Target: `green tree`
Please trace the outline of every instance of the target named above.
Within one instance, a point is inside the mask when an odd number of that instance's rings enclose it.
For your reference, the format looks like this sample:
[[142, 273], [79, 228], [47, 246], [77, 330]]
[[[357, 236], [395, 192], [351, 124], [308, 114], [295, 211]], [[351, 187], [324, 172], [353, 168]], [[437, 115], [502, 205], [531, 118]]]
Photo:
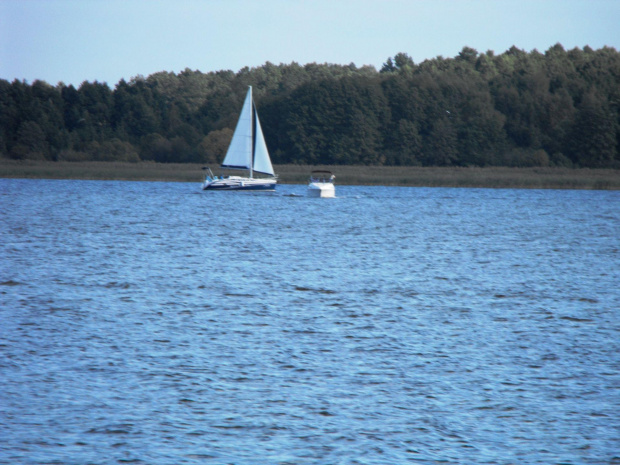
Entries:
[[229, 128], [225, 128], [220, 130], [211, 131], [208, 135], [203, 138], [198, 147], [199, 157], [200, 162], [205, 163], [221, 163], [223, 160], [233, 135], [233, 131]]
[[406, 166], [412, 166], [420, 164], [420, 159], [422, 155], [423, 141], [416, 124], [408, 120], [401, 119], [398, 124], [398, 128], [396, 132], [396, 152], [393, 159], [390, 164]]
[[142, 139], [140, 150], [140, 158], [143, 160], [156, 161], [154, 162], [167, 163], [176, 161], [173, 146], [171, 142], [160, 134], [156, 133], [151, 133]]
[[476, 62], [478, 57], [478, 52], [473, 48], [465, 46], [459, 53], [458, 58], [459, 59], [468, 63], [473, 66]]
[[281, 130], [285, 135], [283, 151], [294, 154], [293, 159], [301, 163], [318, 164], [349, 164], [353, 163], [376, 164], [380, 162], [380, 150], [382, 143], [381, 129], [387, 116], [387, 103], [378, 86], [367, 80], [356, 78], [343, 78], [333, 81], [325, 81], [303, 85], [292, 94], [286, 112], [283, 116], [285, 122]]
[[415, 64], [412, 58], [405, 53], [401, 52], [396, 54], [393, 59], [390, 56], [387, 60], [383, 65], [380, 72], [383, 73], [390, 73], [398, 71], [406, 72], [410, 72], [414, 70]]
[[612, 167], [617, 154], [617, 122], [618, 117], [603, 98], [593, 93], [587, 93], [584, 98], [579, 108], [571, 130], [567, 137], [565, 152], [573, 162], [581, 166], [593, 168]]
[[43, 131], [37, 123], [32, 121], [26, 121], [20, 125], [17, 135], [17, 140], [11, 151], [11, 158], [20, 159], [33, 159], [40, 160], [45, 159], [49, 148]]
[[422, 161], [425, 166], [451, 166], [458, 158], [458, 147], [457, 132], [448, 116], [437, 120], [433, 126], [431, 132], [425, 141], [424, 150], [422, 156]]
[[116, 132], [118, 137], [136, 143], [143, 137], [151, 133], [158, 132], [159, 128], [157, 116], [155, 112], [154, 99], [151, 90], [143, 79], [136, 79], [127, 84], [123, 79], [119, 82], [114, 93], [114, 99], [112, 117], [112, 124]]
[[[566, 50], [558, 43], [544, 52], [526, 52], [513, 46], [500, 55], [491, 51], [481, 54], [471, 47], [464, 47], [455, 58], [436, 57], [417, 64], [403, 51], [388, 59], [379, 73], [371, 66], [290, 63], [277, 65], [267, 62], [263, 66], [206, 73], [186, 69], [180, 73], [162, 72], [121, 81], [111, 90], [107, 84], [84, 82], [77, 88], [60, 83], [55, 87], [41, 81], [0, 81], [0, 154], [17, 158], [42, 157], [48, 159], [133, 158], [136, 146], [142, 158], [164, 162], [183, 161], [210, 161], [223, 155], [223, 135], [233, 131], [248, 85], [252, 85], [272, 160], [276, 163], [298, 162], [320, 164], [384, 164], [469, 165], [505, 164], [523, 166], [544, 166], [547, 162], [561, 166], [620, 167], [620, 54], [611, 47]], [[102, 147], [111, 152], [105, 156]]]

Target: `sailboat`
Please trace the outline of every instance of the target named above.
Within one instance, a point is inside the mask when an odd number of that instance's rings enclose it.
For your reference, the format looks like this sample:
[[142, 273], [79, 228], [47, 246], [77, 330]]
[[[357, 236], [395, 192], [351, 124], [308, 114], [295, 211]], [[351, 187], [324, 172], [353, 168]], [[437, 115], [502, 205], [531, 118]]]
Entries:
[[[275, 175], [252, 96], [252, 88], [250, 85], [231, 141], [221, 167], [225, 169], [249, 170], [249, 177], [237, 176], [214, 176], [209, 168], [202, 186], [202, 190], [274, 190], [277, 182], [277, 175]], [[266, 175], [266, 177], [254, 177], [255, 173]]]

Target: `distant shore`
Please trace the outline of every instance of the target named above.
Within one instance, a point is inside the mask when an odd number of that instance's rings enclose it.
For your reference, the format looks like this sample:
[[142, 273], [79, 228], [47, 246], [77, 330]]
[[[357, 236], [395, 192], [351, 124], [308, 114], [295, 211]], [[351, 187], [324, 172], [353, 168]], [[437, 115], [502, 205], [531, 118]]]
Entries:
[[[497, 167], [481, 168], [365, 166], [319, 166], [297, 165], [273, 165], [281, 184], [305, 184], [313, 169], [328, 169], [336, 175], [336, 183], [340, 185], [374, 185], [428, 187], [453, 187], [555, 189], [620, 190], [620, 171], [608, 169], [576, 169], [548, 167], [540, 168], [519, 168]], [[148, 162], [132, 163], [110, 162], [58, 162], [0, 159], [0, 178], [70, 179], [187, 182], [201, 183], [204, 176], [203, 164], [164, 164]], [[219, 170], [212, 167], [214, 173], [219, 174]]]

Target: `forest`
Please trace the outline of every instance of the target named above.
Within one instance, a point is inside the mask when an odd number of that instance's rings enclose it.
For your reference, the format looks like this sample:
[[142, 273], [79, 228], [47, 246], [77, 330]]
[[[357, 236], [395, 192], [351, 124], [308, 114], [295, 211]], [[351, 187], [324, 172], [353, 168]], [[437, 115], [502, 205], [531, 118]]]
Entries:
[[151, 161], [163, 163], [200, 163], [216, 165], [223, 159], [249, 84], [252, 88], [272, 161], [277, 164], [329, 165], [575, 167], [620, 169], [620, 54], [612, 47], [565, 50], [559, 43], [544, 52], [520, 50], [514, 46], [500, 55], [464, 47], [455, 58], [436, 57], [416, 64], [405, 52], [388, 58], [379, 71], [372, 66], [321, 64], [273, 64], [269, 62], [260, 67], [204, 73], [187, 69], [179, 73], [162, 72], [120, 81], [112, 88], [106, 83], [84, 81], [77, 89], [72, 85], [0, 80], [0, 158], [23, 160], [77, 161]]

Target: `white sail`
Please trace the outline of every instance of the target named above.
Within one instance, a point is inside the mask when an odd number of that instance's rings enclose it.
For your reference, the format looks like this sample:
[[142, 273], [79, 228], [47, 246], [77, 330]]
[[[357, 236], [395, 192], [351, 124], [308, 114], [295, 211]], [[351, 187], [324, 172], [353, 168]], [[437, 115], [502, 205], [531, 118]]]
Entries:
[[252, 148], [253, 144], [252, 129], [252, 117], [253, 113], [252, 108], [252, 92], [250, 87], [246, 96], [240, 116], [227, 152], [222, 164], [222, 168], [245, 169], [251, 169], [252, 159]]
[[268, 175], [274, 176], [274, 171], [272, 166], [260, 123], [257, 112], [255, 111], [255, 138], [253, 164], [253, 171]]

